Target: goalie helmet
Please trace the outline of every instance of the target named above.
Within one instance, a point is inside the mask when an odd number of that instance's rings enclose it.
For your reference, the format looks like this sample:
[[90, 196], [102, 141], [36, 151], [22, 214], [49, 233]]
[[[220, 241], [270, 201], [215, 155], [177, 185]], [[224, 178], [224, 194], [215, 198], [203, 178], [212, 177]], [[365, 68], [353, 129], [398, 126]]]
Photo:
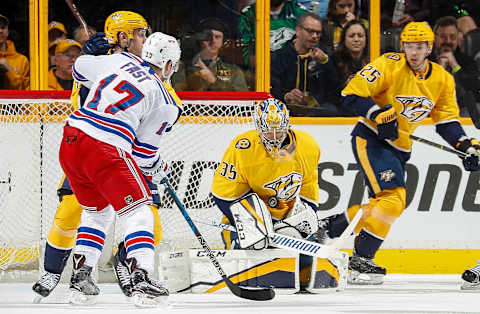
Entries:
[[140, 14], [130, 11], [116, 11], [106, 18], [105, 24], [104, 31], [109, 44], [114, 45], [118, 43], [118, 33], [123, 32], [126, 34], [129, 39], [133, 39], [134, 35], [134, 30], [139, 29], [143, 29], [148, 30], [148, 25], [145, 19]]
[[290, 126], [289, 121], [289, 113], [285, 104], [280, 100], [273, 98], [269, 98], [261, 102], [258, 102], [254, 110], [253, 116], [256, 128], [259, 134], [261, 140], [264, 145], [267, 152], [271, 154], [277, 153], [286, 137]]
[[434, 34], [431, 28], [427, 22], [409, 22], [404, 28], [401, 34], [401, 43], [410, 42], [422, 42], [426, 41], [430, 49], [432, 49], [434, 40]]
[[142, 59], [158, 67], [164, 71], [168, 61], [171, 61], [173, 70], [171, 73], [172, 74], [176, 72], [181, 53], [180, 47], [177, 40], [173, 37], [169, 35], [159, 32], [155, 32], [148, 37], [143, 47], [142, 52]]

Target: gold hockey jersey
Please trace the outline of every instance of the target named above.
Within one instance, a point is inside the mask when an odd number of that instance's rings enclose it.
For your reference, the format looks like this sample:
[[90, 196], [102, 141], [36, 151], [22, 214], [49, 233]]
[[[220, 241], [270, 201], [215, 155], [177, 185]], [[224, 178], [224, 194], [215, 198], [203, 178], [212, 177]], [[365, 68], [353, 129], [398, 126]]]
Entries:
[[236, 137], [231, 143], [225, 153], [215, 173], [212, 185], [212, 194], [217, 198], [228, 201], [233, 201], [243, 196], [252, 189], [265, 202], [274, 218], [281, 219], [285, 217], [293, 206], [298, 195], [310, 202], [318, 205], [319, 192], [318, 181], [318, 164], [320, 156], [320, 148], [312, 136], [305, 132], [297, 130], [290, 130], [288, 135], [291, 143], [277, 157], [273, 157], [267, 153], [256, 130], [251, 130]]
[[[444, 123], [459, 120], [459, 111], [456, 99], [454, 77], [437, 64], [427, 60], [427, 68], [425, 73], [416, 73], [408, 66], [404, 53], [386, 53], [364, 67], [355, 76], [342, 91], [342, 96], [353, 95], [372, 99], [380, 108], [390, 104], [396, 109], [399, 132], [399, 138], [394, 141], [389, 141], [393, 146], [402, 151], [411, 152], [412, 141], [409, 137], [424, 118], [430, 116], [435, 123]], [[377, 130], [375, 122], [363, 117], [360, 121], [372, 130]]]

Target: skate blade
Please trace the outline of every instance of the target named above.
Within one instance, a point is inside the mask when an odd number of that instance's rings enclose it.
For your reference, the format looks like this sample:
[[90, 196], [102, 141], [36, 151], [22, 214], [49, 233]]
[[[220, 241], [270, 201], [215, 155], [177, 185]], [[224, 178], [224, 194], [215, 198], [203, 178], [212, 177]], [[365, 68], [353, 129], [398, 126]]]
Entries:
[[69, 302], [74, 305], [92, 305], [96, 303], [97, 295], [86, 295], [76, 290], [71, 290], [69, 298]]
[[463, 282], [462, 286], [460, 288], [461, 290], [468, 291], [475, 291], [480, 290], [480, 283], [475, 283]]
[[168, 296], [160, 296], [152, 298], [152, 297], [143, 293], [134, 293], [131, 298], [131, 302], [137, 307], [142, 308], [166, 307], [168, 307]]
[[351, 270], [349, 274], [347, 279], [347, 283], [353, 285], [378, 285], [383, 284], [384, 279], [384, 275], [380, 274], [372, 274], [360, 273], [356, 271]]

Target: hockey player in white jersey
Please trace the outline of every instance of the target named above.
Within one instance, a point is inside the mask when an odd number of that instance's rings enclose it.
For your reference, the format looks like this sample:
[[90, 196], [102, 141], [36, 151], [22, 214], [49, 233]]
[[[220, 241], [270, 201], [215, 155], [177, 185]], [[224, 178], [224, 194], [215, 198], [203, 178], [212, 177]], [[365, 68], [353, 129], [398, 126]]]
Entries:
[[178, 43], [173, 37], [160, 33], [153, 33], [147, 40], [143, 48], [142, 59], [126, 52], [108, 56], [81, 56], [74, 65], [74, 78], [81, 82], [91, 82], [91, 88], [84, 107], [74, 112], [67, 120], [60, 150], [60, 162], [84, 211], [81, 224], [78, 231], [74, 257], [74, 269], [71, 281], [72, 303], [91, 303], [99, 292], [90, 275], [99, 258], [107, 230], [115, 214], [124, 221], [127, 259], [135, 304], [142, 306], [154, 306], [160, 297], [168, 295], [168, 290], [157, 282], [150, 279], [154, 264], [153, 223], [152, 213], [148, 207], [152, 200], [148, 187], [140, 172], [152, 177], [153, 182], [159, 182], [164, 174], [164, 168], [158, 148], [162, 134], [168, 131], [179, 117], [181, 110], [162, 82], [170, 77], [176, 69], [180, 54]]

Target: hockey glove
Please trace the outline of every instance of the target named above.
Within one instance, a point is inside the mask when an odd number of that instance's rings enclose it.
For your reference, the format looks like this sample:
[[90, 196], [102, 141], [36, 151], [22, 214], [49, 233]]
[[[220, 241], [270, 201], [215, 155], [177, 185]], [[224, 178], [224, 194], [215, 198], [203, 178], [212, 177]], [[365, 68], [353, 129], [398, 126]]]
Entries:
[[105, 37], [105, 33], [101, 32], [92, 35], [83, 45], [82, 50], [84, 54], [88, 55], [92, 55], [96, 56], [101, 55], [106, 55], [108, 52], [112, 47], [108, 42]]
[[480, 165], [479, 163], [480, 159], [480, 144], [478, 140], [472, 138], [470, 139], [467, 138], [456, 143], [456, 148], [459, 150], [468, 154], [468, 156], [462, 158], [462, 160], [465, 170], [470, 171], [480, 171]]
[[139, 167], [145, 176], [149, 177], [149, 178], [153, 183], [158, 184], [162, 181], [163, 178], [167, 178], [169, 177], [168, 168], [168, 164], [160, 158], [158, 158], [157, 161], [150, 166], [148, 167]]
[[378, 137], [379, 139], [384, 140], [384, 139], [395, 140], [398, 138], [398, 128], [397, 115], [394, 108], [390, 104], [384, 107], [376, 110], [371, 113], [370, 118], [373, 121], [377, 123]]

